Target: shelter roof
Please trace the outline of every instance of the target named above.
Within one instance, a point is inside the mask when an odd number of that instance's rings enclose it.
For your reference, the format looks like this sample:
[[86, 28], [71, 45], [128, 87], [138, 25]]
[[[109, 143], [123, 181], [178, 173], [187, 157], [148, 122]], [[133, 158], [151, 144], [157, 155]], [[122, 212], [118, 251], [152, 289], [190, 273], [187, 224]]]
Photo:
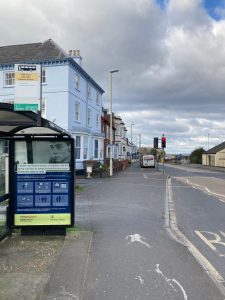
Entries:
[[70, 133], [69, 133], [52, 122], [46, 119], [42, 118], [40, 120], [40, 126], [37, 126], [38, 121], [38, 117], [37, 113], [29, 111], [14, 111], [14, 105], [5, 103], [0, 103], [0, 137], [8, 137], [18, 135], [36, 135], [41, 136], [41, 135], [45, 136], [46, 135], [55, 136], [57, 135], [70, 136]]

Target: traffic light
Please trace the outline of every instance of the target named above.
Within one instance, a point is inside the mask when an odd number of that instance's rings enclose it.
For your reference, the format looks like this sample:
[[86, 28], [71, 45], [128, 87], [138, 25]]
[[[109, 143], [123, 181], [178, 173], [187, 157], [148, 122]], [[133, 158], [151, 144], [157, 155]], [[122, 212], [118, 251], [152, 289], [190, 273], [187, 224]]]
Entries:
[[158, 149], [158, 137], [154, 137], [154, 148], [157, 149]]
[[166, 137], [163, 135], [161, 139], [161, 148], [166, 148]]

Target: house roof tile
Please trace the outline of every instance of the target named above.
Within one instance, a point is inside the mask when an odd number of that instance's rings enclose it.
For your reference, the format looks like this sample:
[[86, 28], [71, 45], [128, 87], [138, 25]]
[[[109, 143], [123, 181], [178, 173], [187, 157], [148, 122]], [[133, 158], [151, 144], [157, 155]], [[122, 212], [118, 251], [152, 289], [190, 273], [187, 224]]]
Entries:
[[68, 57], [64, 50], [63, 50], [52, 40], [50, 39], [42, 43], [37, 43], [17, 45], [6, 46], [0, 47], [0, 64], [4, 64], [11, 63], [11, 64], [25, 61], [33, 61], [53, 59], [59, 59], [63, 58]]
[[224, 149], [225, 149], [225, 142], [222, 142], [222, 143], [212, 148], [207, 151], [203, 152], [206, 154], [215, 154]]

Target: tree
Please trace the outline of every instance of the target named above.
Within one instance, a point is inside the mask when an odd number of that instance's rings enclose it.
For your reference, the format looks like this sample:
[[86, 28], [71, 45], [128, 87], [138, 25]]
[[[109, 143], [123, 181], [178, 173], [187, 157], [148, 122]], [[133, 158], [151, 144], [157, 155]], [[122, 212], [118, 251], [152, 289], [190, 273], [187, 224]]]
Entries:
[[192, 152], [190, 156], [190, 162], [193, 163], [198, 164], [202, 164], [202, 155], [205, 150], [202, 148], [198, 148], [193, 151]]
[[157, 155], [157, 149], [153, 148], [150, 150], [150, 154], [151, 154], [155, 156]]

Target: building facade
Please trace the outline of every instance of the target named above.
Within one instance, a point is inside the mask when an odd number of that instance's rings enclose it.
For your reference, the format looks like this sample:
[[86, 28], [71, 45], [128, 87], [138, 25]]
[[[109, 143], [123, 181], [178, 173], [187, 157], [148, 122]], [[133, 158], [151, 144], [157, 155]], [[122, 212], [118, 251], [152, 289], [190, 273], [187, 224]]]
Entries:
[[222, 143], [206, 151], [202, 154], [202, 165], [210, 166], [225, 167], [225, 142]]
[[58, 46], [55, 42], [50, 39], [42, 43], [6, 46], [0, 48], [0, 102], [13, 103], [15, 96], [14, 85], [15, 81], [14, 64], [20, 63], [42, 64], [42, 116], [55, 123], [69, 132], [75, 140], [76, 152], [76, 170], [83, 170], [83, 161], [92, 159], [103, 161], [103, 156], [104, 136], [102, 132], [101, 120], [102, 114], [102, 96], [104, 91], [82, 67], [82, 59], [79, 51], [71, 51], [67, 53]]
[[120, 116], [114, 116], [114, 125], [116, 130], [115, 135], [115, 143], [118, 149], [118, 159], [121, 160], [125, 160], [127, 157], [127, 141], [126, 136], [127, 130], [125, 126], [125, 124]]

